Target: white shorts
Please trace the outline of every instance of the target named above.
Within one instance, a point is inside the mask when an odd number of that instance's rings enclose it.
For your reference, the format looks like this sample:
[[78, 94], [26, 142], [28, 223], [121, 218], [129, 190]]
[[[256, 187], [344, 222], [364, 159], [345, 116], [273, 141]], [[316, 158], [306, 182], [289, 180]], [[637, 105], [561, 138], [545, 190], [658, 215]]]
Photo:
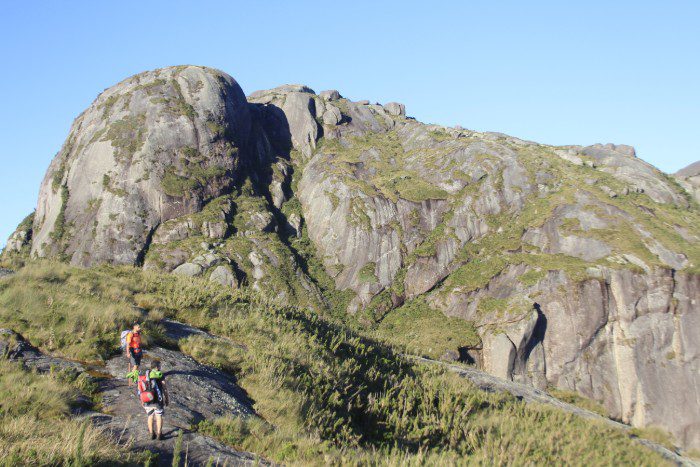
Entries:
[[164, 407], [160, 405], [145, 405], [144, 408], [148, 416], [150, 416], [154, 414], [161, 416], [163, 415], [164, 411]]

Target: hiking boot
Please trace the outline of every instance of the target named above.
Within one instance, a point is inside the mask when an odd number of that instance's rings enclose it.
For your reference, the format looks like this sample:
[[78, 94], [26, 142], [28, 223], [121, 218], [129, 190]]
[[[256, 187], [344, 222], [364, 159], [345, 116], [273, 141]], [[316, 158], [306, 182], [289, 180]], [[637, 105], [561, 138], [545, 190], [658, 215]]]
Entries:
[[150, 433], [150, 438], [151, 440], [155, 440], [156, 438], [156, 434], [154, 433]]

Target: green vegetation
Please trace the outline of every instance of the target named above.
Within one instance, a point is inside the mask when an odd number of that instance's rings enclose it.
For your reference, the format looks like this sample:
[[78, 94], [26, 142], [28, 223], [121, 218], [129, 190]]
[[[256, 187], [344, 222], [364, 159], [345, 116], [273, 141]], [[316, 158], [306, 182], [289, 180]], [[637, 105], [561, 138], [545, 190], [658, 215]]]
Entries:
[[372, 226], [371, 219], [367, 213], [367, 204], [359, 198], [354, 197], [350, 199], [350, 209], [348, 221], [351, 224], [362, 228], [367, 231], [371, 230]]
[[106, 99], [102, 104], [103, 112], [102, 119], [106, 120], [109, 116], [113, 107], [120, 98], [120, 94], [113, 94]]
[[[10, 328], [28, 338], [34, 345], [66, 357], [87, 361], [103, 361], [117, 350], [118, 343], [114, 338], [115, 329], [125, 329], [141, 316], [125, 300], [137, 291], [132, 288], [123, 288], [122, 284], [111, 286], [106, 274], [76, 273], [71, 269], [59, 263], [42, 263], [28, 265], [18, 274], [0, 284], [0, 321], [3, 327]], [[31, 285], [42, 287], [30, 292]]]
[[443, 129], [435, 129], [437, 130], [432, 130], [427, 133], [432, 137], [430, 138], [432, 138], [437, 141], [444, 141], [453, 139], [452, 134], [451, 136], [448, 132]]
[[531, 269], [519, 276], [519, 282], [525, 286], [533, 286], [540, 282], [545, 277], [547, 273], [543, 270], [538, 268], [539, 269]]
[[[201, 191], [203, 188], [221, 178], [228, 173], [228, 169], [217, 165], [210, 165], [207, 159], [197, 148], [189, 147], [183, 147], [179, 149], [179, 158], [176, 165], [172, 165], [166, 168], [161, 181], [161, 185], [166, 194], [176, 197], [186, 197], [194, 191]], [[230, 157], [237, 153], [238, 149], [234, 147], [230, 147], [225, 149]]]
[[111, 123], [102, 137], [102, 141], [111, 141], [112, 148], [115, 148], [115, 158], [123, 162], [131, 159], [136, 152], [140, 150], [145, 142], [145, 114], [140, 114], [135, 116], [131, 115]]
[[[550, 408], [526, 405], [507, 395], [482, 392], [454, 374], [404, 361], [390, 347], [358, 334], [341, 323], [306, 310], [280, 305], [248, 289], [235, 291], [202, 280], [153, 273], [127, 267], [73, 268], [59, 263], [34, 262], [0, 283], [0, 327], [15, 328], [43, 349], [81, 359], [100, 360], [115, 352], [118, 330], [140, 315], [133, 307], [137, 305], [146, 310], [145, 334], [156, 340], [163, 339], [157, 322], [167, 316], [230, 339], [235, 345], [222, 345], [221, 341], [199, 337], [180, 341], [181, 349], [198, 360], [229, 370], [253, 399], [260, 418], [246, 421], [232, 419], [206, 420], [198, 429], [238, 448], [253, 450], [275, 461], [311, 464], [366, 463], [375, 465], [402, 458], [406, 464], [472, 463], [561, 463], [581, 465], [619, 463], [656, 466], [663, 461], [655, 454], [631, 442], [625, 433]], [[397, 326], [407, 321], [413, 312], [418, 319], [432, 321], [429, 311], [417, 302], [399, 312], [410, 316], [394, 320]], [[108, 449], [109, 443], [89, 444], [90, 433], [86, 431], [83, 452], [90, 457], [94, 446]], [[67, 430], [53, 430], [52, 436], [66, 436]], [[109, 461], [108, 453], [98, 458]]]
[[58, 169], [53, 173], [52, 180], [52, 189], [54, 193], [58, 191], [63, 183], [63, 179], [65, 172], [65, 157], [61, 162]]
[[171, 101], [170, 104], [169, 110], [176, 115], [184, 116], [191, 120], [197, 116], [197, 113], [193, 107], [193, 106], [186, 102], [180, 86], [177, 79], [171, 80], [171, 84], [177, 96], [175, 100]]
[[492, 259], [481, 260], [476, 258], [458, 269], [446, 279], [443, 291], [453, 290], [459, 286], [459, 291], [464, 293], [473, 291], [485, 285], [495, 276], [502, 271], [506, 264], [505, 260], [499, 256]]
[[173, 108], [173, 111], [178, 114], [186, 117], [192, 119], [197, 116], [197, 114], [193, 106], [183, 100], [177, 100]]
[[35, 215], [35, 212], [32, 212], [32, 213], [28, 215], [21, 221], [16, 230], [28, 230], [32, 228], [33, 226], [34, 219]]
[[447, 238], [451, 233], [451, 229], [445, 226], [444, 222], [430, 232], [427, 237], [412, 253], [407, 262], [411, 265], [417, 257], [428, 257], [435, 256], [437, 252], [437, 243]]
[[76, 404], [80, 393], [80, 382], [68, 373], [53, 372], [43, 376], [23, 369], [20, 365], [4, 360], [0, 355], [0, 441], [1, 465], [90, 465], [96, 462], [105, 463], [134, 463], [144, 460], [143, 456], [128, 452], [118, 446], [98, 428], [70, 417], [71, 406]]
[[334, 192], [326, 191], [325, 194], [330, 200], [332, 204], [334, 211], [339, 206], [340, 200], [339, 198]]
[[[582, 396], [576, 392], [558, 389], [554, 388], [550, 388], [548, 391], [551, 395], [563, 401], [598, 414], [604, 417], [608, 417], [609, 416], [608, 412], [602, 404], [592, 399]], [[651, 439], [647, 437], [644, 438]]]
[[115, 188], [112, 183], [111, 177], [107, 174], [104, 174], [102, 180], [102, 186], [104, 190], [111, 193], [121, 197], [125, 197], [129, 194], [122, 188]]
[[[618, 193], [624, 193], [627, 185], [608, 173], [585, 166], [576, 166], [565, 162], [545, 148], [527, 150], [525, 159], [531, 171], [546, 164], [546, 171], [562, 183], [561, 193], [567, 193], [570, 200], [575, 193], [591, 195], [596, 202], [588, 207], [603, 219], [611, 221], [611, 227], [604, 229], [592, 229], [586, 232], [579, 228], [574, 221], [567, 221], [561, 229], [568, 234], [595, 238], [610, 244], [616, 253], [631, 253], [651, 266], [666, 267], [656, 256], [650, 252], [646, 244], [641, 241], [642, 235], [637, 233], [640, 227], [668, 249], [686, 254], [690, 263], [687, 269], [692, 272], [700, 265], [700, 244], [683, 238], [678, 229], [693, 231], [700, 222], [700, 212], [694, 204], [690, 202], [690, 208], [672, 204], [655, 203], [647, 194], [634, 192], [612, 198], [599, 187], [606, 186]], [[608, 216], [600, 206], [607, 205], [620, 210], [627, 220], [622, 220], [621, 216]], [[685, 196], [680, 188], [671, 182], [671, 187]], [[596, 180], [592, 186], [584, 181]], [[607, 266], [617, 267], [607, 262]]]
[[429, 199], [445, 199], [449, 196], [447, 192], [435, 186], [419, 177], [415, 174], [404, 170], [400, 170], [375, 178], [374, 182], [376, 183], [379, 190], [388, 198], [396, 201], [399, 197], [410, 201], [419, 202]]
[[372, 262], [368, 262], [361, 268], [358, 275], [360, 282], [366, 282], [373, 283], [377, 282], [377, 278], [375, 274], [376, 267], [376, 263]]
[[670, 434], [666, 431], [658, 427], [650, 426], [651, 427], [639, 428], [634, 428], [629, 431], [634, 436], [650, 440], [663, 446], [670, 450], [674, 451], [675, 447]]
[[56, 244], [62, 244], [67, 232], [68, 225], [66, 224], [65, 214], [69, 197], [69, 192], [67, 186], [63, 185], [61, 188], [61, 207], [54, 223], [54, 227], [50, 235], [50, 236]]
[[[152, 342], [169, 343], [197, 360], [229, 372], [254, 400], [259, 418], [205, 420], [197, 429], [239, 449], [250, 450], [277, 462], [319, 465], [396, 463], [401, 465], [502, 464], [660, 464], [661, 458], [632, 442], [625, 433], [545, 407], [528, 406], [507, 395], [484, 393], [456, 375], [404, 360], [401, 352], [439, 358], [449, 350], [479, 345], [479, 337], [472, 322], [442, 315], [421, 296], [393, 309], [403, 295], [406, 271], [417, 259], [435, 256], [440, 242], [455, 238], [448, 213], [405, 260], [393, 283], [353, 317], [344, 314], [355, 292], [337, 290], [334, 278], [343, 270], [329, 258], [320, 258], [304, 223], [300, 237], [283, 231], [284, 216], [303, 215], [299, 199], [292, 197], [278, 212], [270, 206], [265, 189], [247, 180], [239, 190], [208, 202], [202, 212], [167, 222], [187, 224], [187, 238], [149, 247], [146, 261], [162, 267], [171, 253], [202, 254], [204, 221], [225, 221], [233, 235], [205, 247], [232, 259], [242, 280], [242, 290], [226, 289], [201, 278], [184, 278], [125, 267], [72, 268], [58, 263], [30, 262], [14, 276], [0, 281], [0, 325], [20, 332], [45, 351], [85, 361], [102, 362], [117, 352], [116, 332], [141, 319]], [[629, 214], [627, 221], [614, 220], [610, 228], [583, 230], [579, 219], [566, 219], [558, 228], [562, 234], [602, 239], [617, 253], [632, 253], [654, 267], [661, 264], [645, 243], [630, 232], [637, 223], [668, 248], [688, 253], [692, 268], [699, 267], [700, 247], [681, 237], [682, 230], [694, 231], [700, 220], [697, 212], [651, 202], [645, 194], [633, 193], [612, 199], [600, 188], [602, 184], [622, 194], [622, 184], [607, 173], [565, 163], [545, 149], [518, 148], [519, 160], [532, 178], [543, 166], [555, 177], [548, 190], [530, 195], [521, 211], [504, 211], [487, 217], [489, 234], [462, 247], [455, 261], [456, 270], [435, 288], [437, 300], [450, 293], [472, 293], [509, 268], [523, 271], [518, 280], [526, 287], [536, 286], [551, 271], [562, 271], [573, 281], [585, 280], [590, 266], [633, 267], [604, 261], [589, 262], [563, 255], [547, 254], [522, 240], [526, 230], [543, 226], [558, 208], [577, 202], [576, 195], [585, 194]], [[447, 155], [461, 148], [446, 131], [434, 130], [428, 135], [440, 148], [405, 151], [394, 131], [323, 142], [319, 146], [335, 177], [359, 193], [350, 198], [348, 222], [371, 231], [373, 202], [360, 194], [419, 202], [436, 199], [447, 200], [449, 213], [484, 189], [502, 190], [505, 184], [500, 163], [488, 148], [474, 158], [489, 172], [476, 182]], [[209, 165], [197, 148], [183, 147], [175, 164], [166, 169], [160, 184], [169, 196], [184, 197], [227, 175], [228, 169]], [[100, 445], [101, 453], [89, 440], [96, 436], [84, 425], [71, 425], [63, 432], [77, 434], [63, 449], [72, 449], [82, 437], [84, 446], [69, 452], [56, 449], [56, 459], [18, 448], [12, 460], [55, 463], [79, 457], [108, 462], [110, 444]], [[119, 158], [130, 157], [143, 146], [145, 114], [116, 121], [99, 138], [111, 140]], [[485, 297], [476, 307], [480, 317], [517, 316], [533, 305], [530, 299]], [[159, 322], [168, 317], [196, 326], [226, 339], [212, 339], [199, 335], [171, 343]], [[470, 183], [453, 196], [420, 175], [424, 169], [438, 168]], [[196, 117], [193, 107], [185, 102], [178, 81], [169, 82], [179, 97], [153, 98], [178, 116]], [[61, 402], [72, 399], [76, 383], [27, 373], [27, 377], [52, 382]], [[64, 213], [69, 191], [58, 181], [64, 201], [53, 233], [55, 241], [63, 241], [69, 228]], [[569, 392], [552, 390], [558, 398], [603, 414], [601, 405]], [[361, 283], [376, 283], [377, 263], [367, 262], [357, 274]], [[296, 190], [303, 163], [294, 150], [292, 190]], [[214, 137], [223, 137], [226, 129], [215, 121], [205, 122]], [[50, 410], [52, 420], [74, 424], [67, 412]], [[0, 374], [0, 395], [11, 401], [10, 409], [23, 405], [5, 394]], [[149, 93], [166, 80], [136, 86]], [[280, 225], [279, 233], [260, 226], [269, 220]], [[105, 189], [117, 193], [108, 174], [102, 180]], [[336, 209], [341, 201], [334, 192], [325, 193]], [[657, 432], [634, 432], [667, 443]], [[421, 224], [418, 212], [413, 210], [413, 228]], [[403, 237], [399, 222], [388, 225]], [[238, 149], [229, 145], [225, 150], [233, 157]], [[604, 220], [606, 210], [591, 207]], [[14, 420], [25, 415], [19, 412], [6, 415]], [[6, 440], [0, 434], [0, 453]]]
[[[334, 315], [341, 317], [346, 316], [346, 310], [350, 301], [355, 295], [352, 290], [337, 290], [334, 279], [330, 277], [317, 251], [315, 246], [309, 237], [307, 225], [303, 222], [302, 227], [302, 236], [298, 238], [294, 236], [289, 241], [289, 245], [299, 257], [302, 268], [318, 288], [326, 302], [326, 311]], [[288, 215], [294, 212], [301, 214], [301, 206], [297, 198], [293, 198], [283, 205], [282, 210], [283, 214]]]
[[214, 166], [203, 167], [197, 164], [187, 165], [185, 171], [185, 175], [178, 174], [173, 166], [168, 167], [165, 172], [161, 181], [161, 185], [166, 194], [175, 197], [185, 197], [193, 191], [200, 189], [213, 180], [226, 174], [227, 170], [224, 167]]
[[146, 91], [147, 94], [150, 95], [159, 87], [164, 86], [168, 81], [159, 78], [154, 80], [147, 83], [137, 85], [134, 89], [135, 91], [142, 90]]
[[224, 126], [217, 122], [211, 120], [207, 120], [205, 124], [214, 137], [223, 137], [226, 133], [226, 129]]
[[27, 236], [24, 239], [24, 243], [19, 251], [10, 251], [6, 248], [0, 251], [0, 267], [11, 269], [22, 268], [28, 259], [31, 247], [31, 240], [33, 233], [33, 225], [35, 213], [33, 212], [22, 220], [15, 230], [13, 234], [20, 232], [25, 232]]
[[440, 358], [448, 351], [454, 351], [461, 347], [471, 347], [476, 346], [480, 343], [480, 339], [472, 323], [463, 319], [455, 317], [447, 317], [441, 312], [430, 307], [423, 297], [419, 297], [408, 302], [402, 306], [389, 312], [377, 326], [372, 336], [379, 340], [395, 346], [406, 353], [436, 359]]
[[[330, 155], [329, 160], [335, 173], [343, 178], [343, 181], [370, 196], [380, 193], [395, 202], [400, 198], [416, 202], [420, 202], [429, 199], [445, 199], [449, 196], [445, 191], [435, 186], [421, 177], [417, 171], [405, 169], [405, 162], [407, 158], [422, 154], [418, 152], [406, 153], [402, 147], [395, 132], [369, 133], [361, 137], [354, 137], [350, 139], [350, 145], [346, 147], [336, 140], [324, 141], [320, 149], [325, 154]], [[353, 167], [360, 162], [375, 170], [376, 175], [367, 181], [348, 176], [353, 174]]]

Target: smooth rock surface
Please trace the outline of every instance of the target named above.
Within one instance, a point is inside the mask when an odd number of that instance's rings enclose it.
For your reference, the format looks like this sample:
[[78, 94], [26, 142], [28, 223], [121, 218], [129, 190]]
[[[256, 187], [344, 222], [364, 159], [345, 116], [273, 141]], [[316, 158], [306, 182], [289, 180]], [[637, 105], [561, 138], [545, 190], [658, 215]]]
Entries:
[[218, 265], [212, 272], [209, 278], [210, 281], [218, 283], [225, 286], [234, 288], [238, 288], [238, 282], [235, 275], [228, 266], [222, 265]]
[[172, 273], [175, 274], [190, 277], [194, 277], [199, 275], [203, 273], [203, 268], [201, 265], [193, 263], [185, 263], [173, 269]]
[[398, 116], [405, 116], [406, 114], [405, 109], [405, 105], [400, 103], [395, 102], [391, 102], [384, 105], [384, 109], [391, 115]]
[[[98, 263], [136, 264], [156, 227], [169, 219], [200, 210], [204, 202], [229, 190], [240, 161], [238, 156], [250, 133], [251, 121], [249, 108], [242, 90], [231, 77], [217, 70], [202, 67], [187, 66], [166, 68], [143, 73], [127, 79], [103, 92], [74, 122], [67, 141], [52, 162], [41, 186], [33, 227], [32, 254], [39, 256], [68, 255], [72, 263], [87, 266]], [[182, 189], [182, 184], [193, 164], [198, 165], [212, 174], [206, 183]]]

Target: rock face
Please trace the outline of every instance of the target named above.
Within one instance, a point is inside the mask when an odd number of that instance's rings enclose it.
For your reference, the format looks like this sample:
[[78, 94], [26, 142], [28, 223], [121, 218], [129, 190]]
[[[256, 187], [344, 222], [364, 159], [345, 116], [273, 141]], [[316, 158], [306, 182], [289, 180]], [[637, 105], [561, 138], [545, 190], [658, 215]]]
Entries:
[[696, 202], [700, 203], [700, 161], [698, 161], [678, 171], [675, 176], [678, 181], [694, 199]]
[[90, 107], [77, 118], [62, 149], [52, 162], [41, 186], [33, 229], [32, 253], [38, 256], [59, 255], [69, 258], [73, 264], [88, 265], [103, 262], [134, 264], [139, 262], [155, 228], [167, 220], [200, 210], [205, 202], [230, 190], [240, 161], [239, 154], [247, 140], [251, 125], [249, 108], [242, 90], [230, 76], [215, 70], [199, 67], [174, 67], [136, 75], [103, 92]]
[[[484, 289], [466, 294], [452, 294], [443, 298], [437, 293], [433, 295], [436, 306], [443, 308], [447, 314], [475, 321], [484, 335], [484, 369], [497, 376], [543, 388], [548, 385], [574, 391], [603, 403], [612, 417], [637, 426], [660, 426], [668, 429], [683, 446], [696, 445], [700, 428], [700, 406], [694, 402], [700, 395], [700, 354], [698, 350], [697, 327], [700, 320], [700, 276], [659, 269], [646, 273], [623, 269], [600, 268], [590, 272], [592, 277], [580, 282], [572, 281], [560, 272], [550, 272], [536, 286], [513, 286], [513, 276], [526, 274], [521, 270], [512, 270], [500, 277], [494, 277]], [[498, 295], [504, 306], [493, 311], [479, 310], [470, 304], [493, 300], [485, 290]], [[525, 299], [531, 299], [519, 307], [507, 304]]]
[[229, 287], [254, 287], [281, 301], [322, 309], [330, 303], [319, 284], [349, 294], [347, 310], [375, 323], [406, 301], [420, 299], [445, 314], [474, 322], [483, 343], [475, 360], [494, 375], [542, 388], [554, 386], [575, 391], [604, 403], [612, 415], [637, 426], [657, 425], [669, 431], [687, 448], [700, 448], [699, 314], [700, 212], [688, 193], [697, 197], [698, 167], [679, 172], [674, 180], [638, 158], [633, 147], [622, 145], [546, 146], [501, 134], [423, 124], [405, 116], [405, 106], [395, 103], [381, 105], [349, 101], [333, 90], [318, 94], [304, 85], [287, 85], [251, 94], [246, 101], [235, 80], [219, 71], [198, 67], [175, 67], [137, 75], [105, 91], [75, 122], [66, 143], [48, 169], [32, 226], [20, 226], [5, 254], [20, 254], [30, 247], [35, 256], [61, 256], [76, 264], [123, 263], [193, 276]]

